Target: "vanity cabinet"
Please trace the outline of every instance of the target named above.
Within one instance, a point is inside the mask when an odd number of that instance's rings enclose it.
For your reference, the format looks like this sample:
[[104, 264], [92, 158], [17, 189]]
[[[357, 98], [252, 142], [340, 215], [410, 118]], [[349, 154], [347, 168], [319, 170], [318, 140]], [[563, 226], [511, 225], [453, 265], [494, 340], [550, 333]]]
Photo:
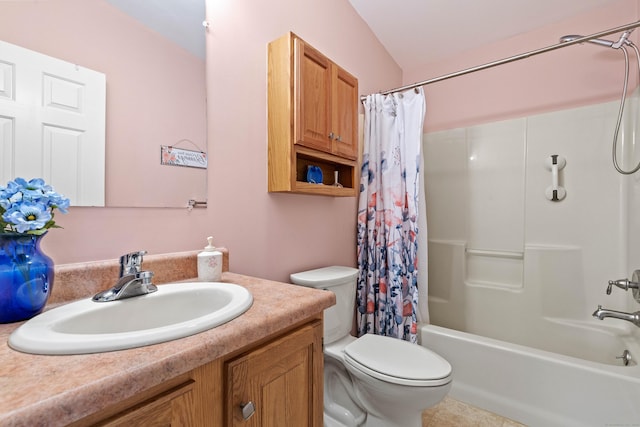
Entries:
[[[208, 363], [189, 372], [150, 389], [77, 422], [72, 426], [97, 426], [122, 427], [127, 426], [218, 427], [222, 426], [289, 427], [321, 427], [323, 420], [323, 377], [322, 318], [314, 318], [301, 325], [257, 344]], [[256, 410], [251, 414], [245, 408], [246, 421], [242, 411], [250, 401]]]
[[[358, 164], [359, 149], [358, 128], [358, 82], [356, 78], [310, 45], [291, 32], [270, 43], [268, 47], [268, 145], [269, 192], [286, 192], [340, 196], [356, 196]], [[307, 182], [307, 170], [309, 166], [317, 166], [322, 170], [323, 184]], [[337, 171], [338, 182], [342, 187], [334, 186]]]
[[322, 377], [322, 357], [322, 327], [316, 324], [307, 326], [299, 330], [225, 364], [225, 370], [227, 375], [226, 390], [226, 405], [228, 412], [228, 426], [266, 427], [297, 426], [322, 426], [322, 400], [318, 398], [322, 393], [322, 382], [317, 380]]
[[98, 422], [96, 426], [113, 427], [146, 426], [191, 426], [195, 425], [194, 388], [194, 380], [188, 380], [186, 382], [159, 394], [102, 422]]

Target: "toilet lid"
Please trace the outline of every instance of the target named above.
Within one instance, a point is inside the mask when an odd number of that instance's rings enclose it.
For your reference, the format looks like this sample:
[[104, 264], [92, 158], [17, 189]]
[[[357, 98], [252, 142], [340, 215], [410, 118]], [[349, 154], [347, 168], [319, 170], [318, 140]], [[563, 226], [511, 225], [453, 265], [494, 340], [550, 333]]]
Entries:
[[316, 288], [321, 287], [326, 288], [352, 282], [355, 287], [355, 280], [358, 274], [358, 269], [344, 266], [330, 266], [292, 274], [290, 276], [292, 283], [299, 285]]
[[421, 386], [435, 386], [449, 383], [452, 369], [447, 360], [424, 347], [397, 339], [373, 334], [366, 334], [345, 347], [345, 360], [353, 366], [378, 379], [398, 384]]

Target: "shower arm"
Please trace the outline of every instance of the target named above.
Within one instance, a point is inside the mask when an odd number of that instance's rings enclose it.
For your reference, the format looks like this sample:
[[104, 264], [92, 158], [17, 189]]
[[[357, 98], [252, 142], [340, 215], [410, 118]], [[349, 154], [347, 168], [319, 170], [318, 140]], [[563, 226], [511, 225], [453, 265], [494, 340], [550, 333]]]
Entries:
[[[632, 29], [623, 32], [617, 41], [606, 40], [598, 38], [589, 38], [586, 42], [598, 45], [615, 49], [619, 49], [625, 45], [630, 45], [633, 43], [628, 40], [631, 33], [634, 30]], [[566, 43], [573, 40], [577, 39], [581, 39], [585, 36], [571, 34], [573, 35], [566, 35], [561, 37], [560, 40], [561, 43]]]
[[619, 49], [621, 47], [625, 44], [629, 45], [633, 45], [633, 43], [628, 40], [629, 37], [633, 29], [631, 30], [624, 31], [617, 42], [613, 43], [611, 47], [615, 49]]

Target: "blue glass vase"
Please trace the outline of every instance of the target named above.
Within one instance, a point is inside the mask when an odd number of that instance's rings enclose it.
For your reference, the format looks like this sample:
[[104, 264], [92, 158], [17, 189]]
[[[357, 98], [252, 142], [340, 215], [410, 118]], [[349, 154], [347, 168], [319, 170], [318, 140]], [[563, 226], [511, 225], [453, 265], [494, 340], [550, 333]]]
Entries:
[[42, 235], [37, 235], [13, 233], [0, 233], [0, 323], [9, 323], [29, 319], [42, 311], [49, 297], [52, 288], [54, 276], [54, 268], [53, 261], [41, 251], [40, 242], [46, 233]]

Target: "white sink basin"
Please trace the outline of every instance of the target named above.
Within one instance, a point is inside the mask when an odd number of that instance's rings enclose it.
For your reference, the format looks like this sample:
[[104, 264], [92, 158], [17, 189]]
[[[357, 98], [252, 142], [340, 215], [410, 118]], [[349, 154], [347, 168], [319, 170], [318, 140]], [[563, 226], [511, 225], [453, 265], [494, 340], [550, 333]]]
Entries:
[[77, 301], [52, 309], [34, 317], [14, 331], [9, 338], [9, 346], [16, 350], [36, 354], [84, 354], [126, 349], [164, 342], [192, 335], [220, 325], [244, 313], [252, 304], [252, 296], [245, 288], [235, 284], [215, 282], [191, 282], [160, 285], [155, 293], [109, 302], [95, 302], [90, 299]]

